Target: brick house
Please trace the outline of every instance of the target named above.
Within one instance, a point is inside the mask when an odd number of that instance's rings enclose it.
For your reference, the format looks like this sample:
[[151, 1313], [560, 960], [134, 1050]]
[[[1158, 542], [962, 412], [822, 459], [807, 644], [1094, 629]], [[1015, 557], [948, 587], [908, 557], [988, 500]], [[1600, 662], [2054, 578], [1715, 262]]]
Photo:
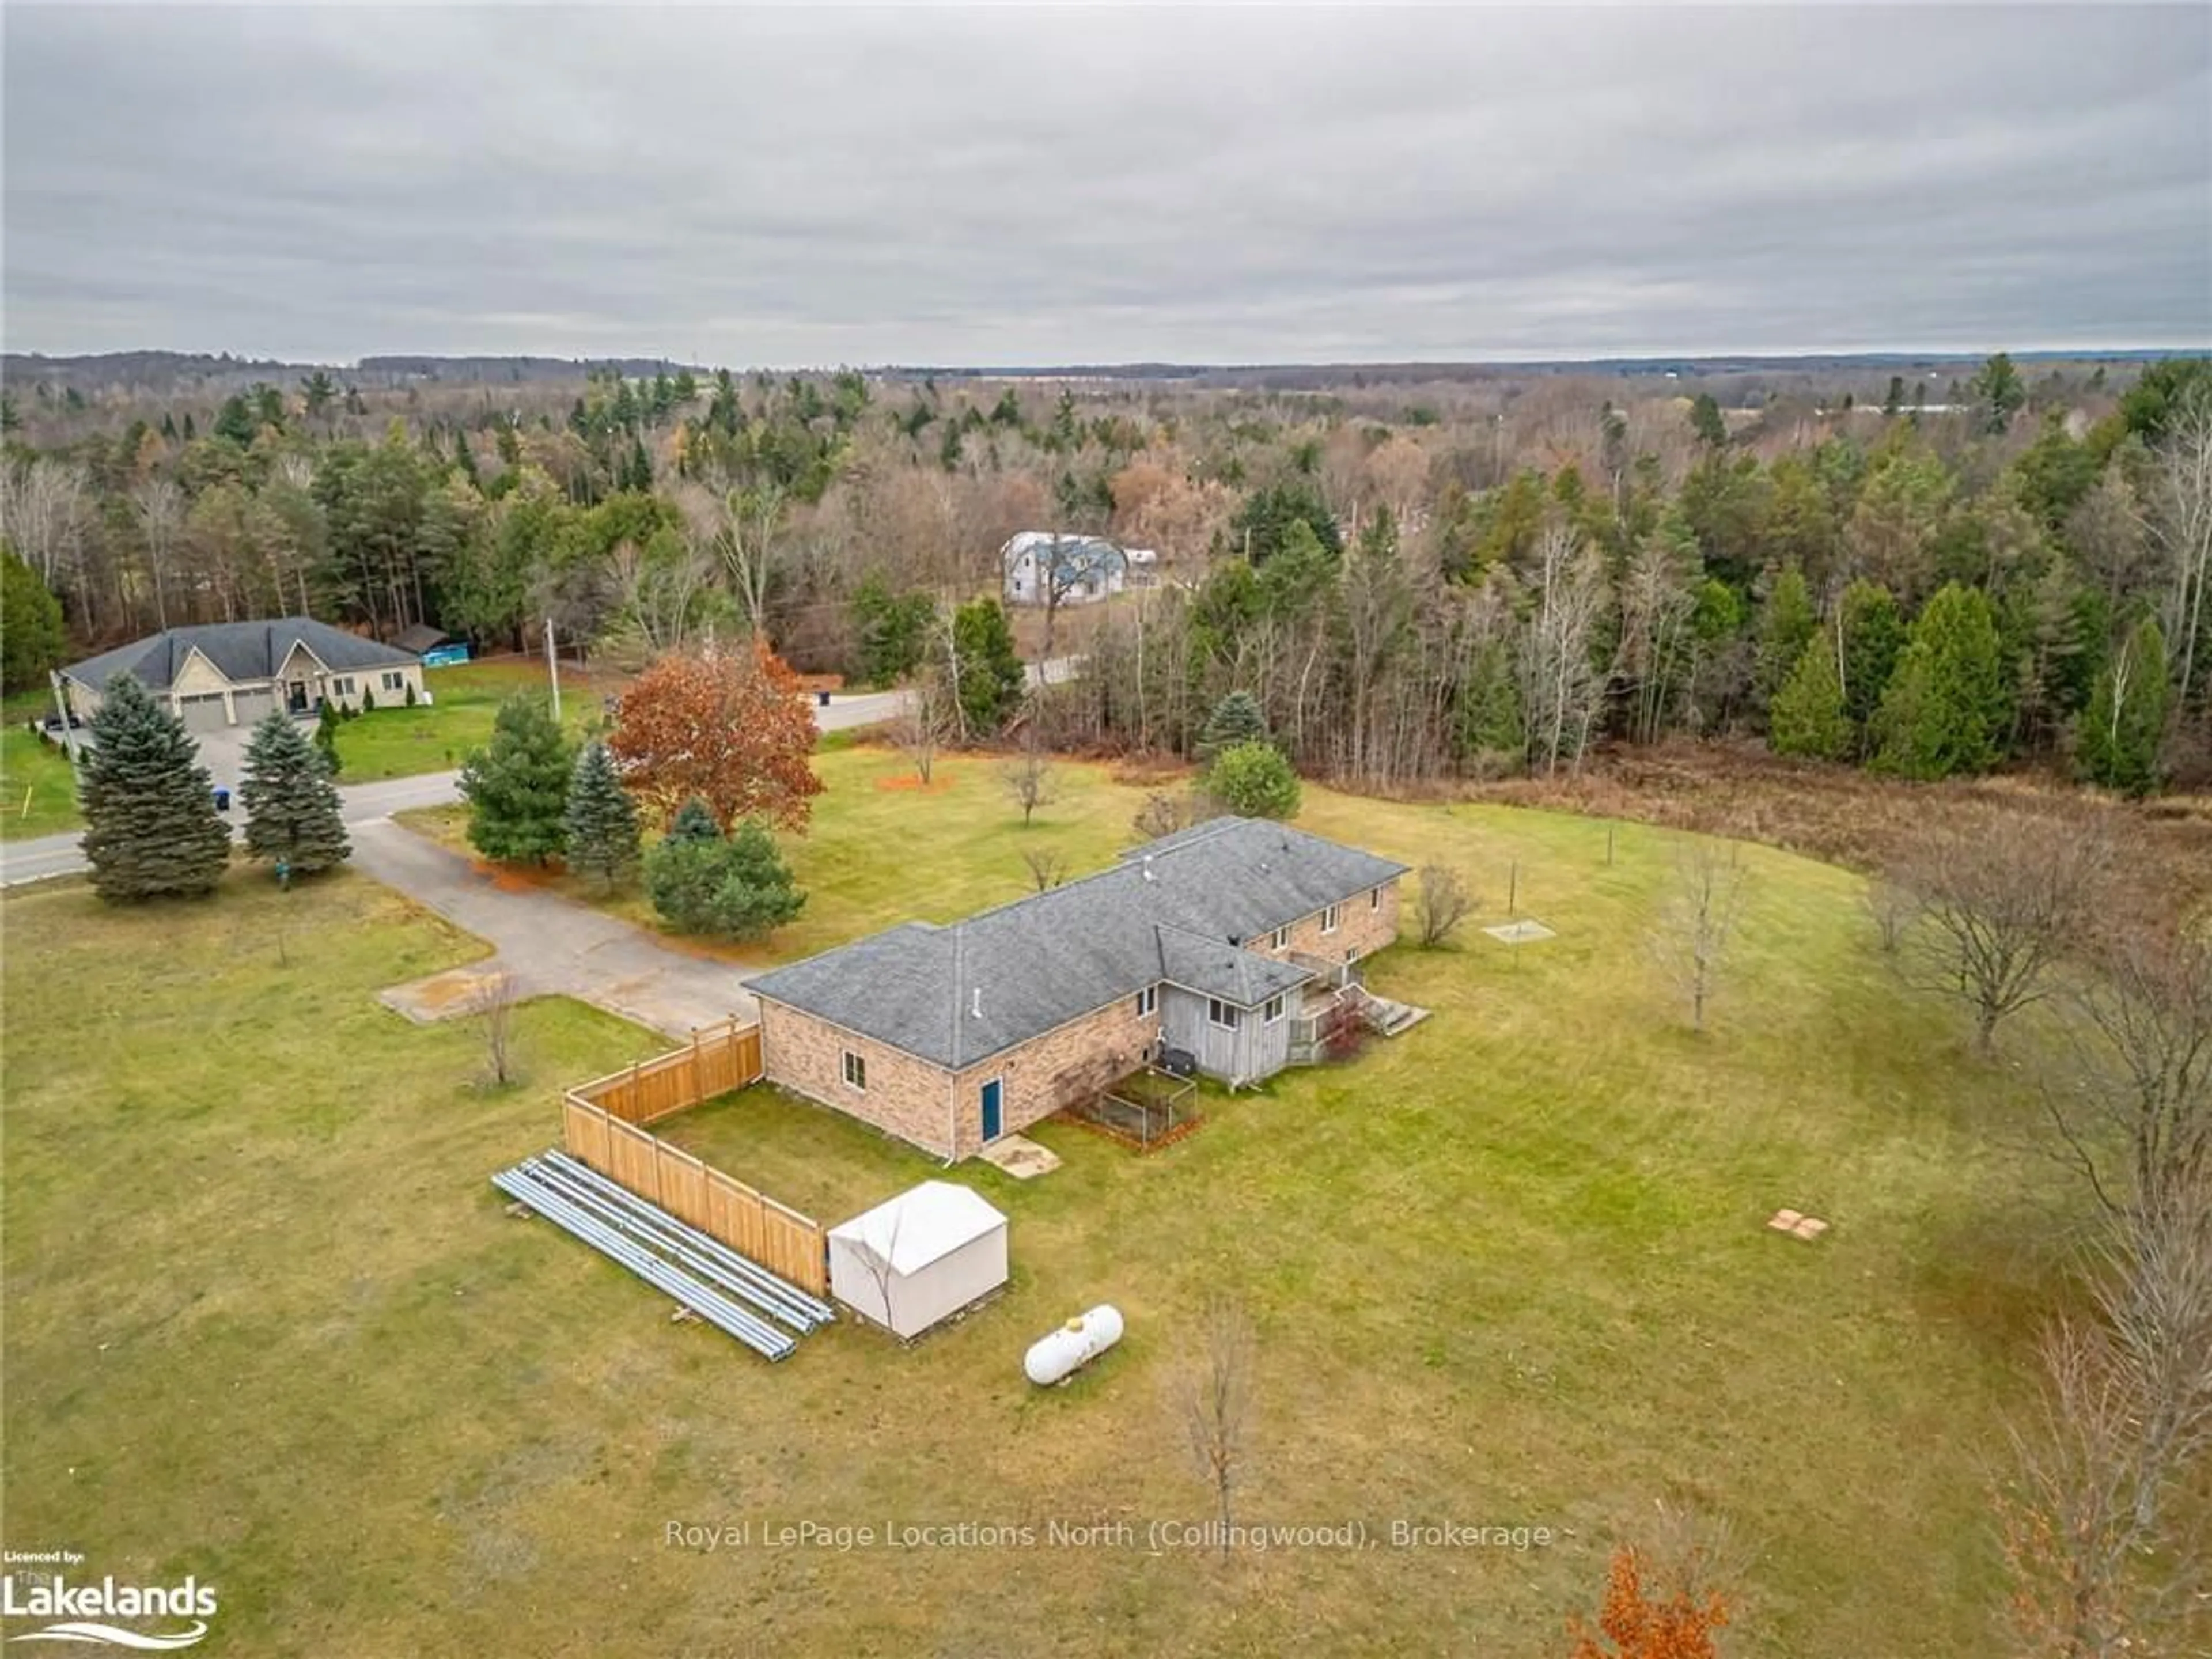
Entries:
[[849, 1114], [938, 1155], [957, 1160], [1137, 1070], [1165, 1046], [1188, 1051], [1204, 1073], [1235, 1085], [1259, 1082], [1290, 1063], [1302, 1005], [1397, 936], [1400, 880], [1408, 867], [1273, 822], [1231, 817], [1212, 820], [1130, 851], [1112, 868], [948, 926], [911, 922], [775, 970], [749, 982], [758, 1000], [766, 1079]]

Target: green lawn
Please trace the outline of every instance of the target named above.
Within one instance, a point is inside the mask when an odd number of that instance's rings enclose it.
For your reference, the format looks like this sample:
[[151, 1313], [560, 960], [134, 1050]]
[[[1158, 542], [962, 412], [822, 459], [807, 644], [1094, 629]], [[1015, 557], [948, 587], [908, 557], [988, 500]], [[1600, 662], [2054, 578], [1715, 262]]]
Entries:
[[[1025, 1184], [977, 1164], [957, 1172], [1012, 1214], [1010, 1293], [911, 1350], [842, 1325], [771, 1368], [704, 1326], [672, 1326], [664, 1301], [543, 1224], [509, 1220], [484, 1176], [553, 1135], [552, 1087], [653, 1047], [641, 1033], [562, 1004], [528, 1011], [529, 1087], [483, 1095], [468, 1030], [410, 1027], [373, 1003], [374, 988], [464, 958], [471, 946], [350, 877], [286, 896], [241, 882], [209, 907], [111, 913], [72, 884], [0, 899], [6, 939], [6, 1475], [11, 1540], [68, 1541], [95, 1571], [198, 1572], [223, 1592], [211, 1653], [1558, 1654], [1566, 1613], [1594, 1604], [1617, 1529], [1668, 1498], [1729, 1518], [1753, 1560], [1735, 1655], [1953, 1656], [1988, 1650], [1999, 1584], [1985, 1503], [2028, 1334], [2054, 1271], [2043, 1250], [2064, 1178], [1999, 1131], [2027, 1108], [2013, 1072], [1967, 1059], [1951, 1010], [1895, 992], [1844, 872], [1757, 848], [1742, 960], [1707, 1037], [1692, 1038], [1645, 967], [1640, 933], [1670, 855], [1661, 832], [1585, 821], [1500, 809], [1398, 806], [1310, 792], [1304, 823], [1405, 858], [1461, 863], [1497, 918], [1516, 867], [1521, 909], [1560, 931], [1548, 945], [1388, 953], [1374, 981], [1436, 1017], [1349, 1064], [1205, 1103], [1198, 1133], [1147, 1158], [1071, 1126], [1038, 1131], [1066, 1167]], [[873, 789], [890, 762], [832, 754], [804, 870], [816, 898], [779, 955], [906, 914], [940, 916], [1021, 890], [1018, 848], [1043, 838], [1094, 866], [1119, 842], [1139, 795], [1085, 768], [1048, 823], [1024, 836], [973, 762], [939, 795]], [[1377, 1548], [1206, 1558], [1145, 1547], [1144, 1523], [1206, 1512], [1163, 1389], [1179, 1345], [1215, 1290], [1251, 1309], [1261, 1345], [1246, 1517], [1282, 1523], [1365, 1522]], [[830, 1223], [937, 1169], [929, 1160], [819, 1109], [750, 1091], [662, 1126], [672, 1138]], [[764, 1548], [763, 1523], [1046, 1525], [1053, 1521], [1135, 1521], [1138, 1547]], [[1121, 1346], [1065, 1389], [1030, 1389], [1020, 1356], [1056, 1320], [1110, 1299], [1129, 1319]], [[1553, 1527], [1549, 1550], [1390, 1548], [1392, 1520]], [[666, 1547], [666, 1524], [751, 1522], [752, 1544], [710, 1554]], [[1761, 1229], [1785, 1203], [1835, 1223], [1815, 1247]]]
[[[375, 709], [343, 722], [337, 738], [343, 783], [367, 782], [458, 768], [471, 750], [488, 742], [499, 704], [516, 691], [546, 696], [549, 684], [543, 663], [500, 661], [427, 669], [423, 679], [433, 701], [428, 705]], [[605, 718], [602, 701], [612, 684], [563, 668], [563, 724], [574, 736], [595, 728]]]
[[[1034, 851], [1056, 854], [1073, 873], [1102, 866], [1130, 839], [1129, 820], [1144, 797], [1097, 766], [1065, 764], [1054, 767], [1054, 797], [1026, 828], [1000, 782], [1002, 760], [987, 756], [939, 758], [928, 791], [917, 790], [911, 765], [889, 748], [854, 744], [836, 734], [817, 752], [816, 768], [825, 786], [805, 836], [778, 836], [779, 843], [809, 897], [800, 918], [761, 945], [717, 948], [735, 961], [757, 965], [811, 954], [902, 919], [947, 921], [1035, 890], [1024, 854]], [[552, 889], [660, 932], [663, 925], [637, 887], [604, 897], [593, 884], [556, 871], [541, 878]], [[465, 852], [466, 807], [415, 809], [398, 815], [410, 827]]]
[[0, 731], [0, 840], [27, 839], [72, 830], [82, 824], [76, 804], [74, 770], [62, 752], [30, 732], [24, 722], [46, 713], [51, 701], [43, 692], [9, 697], [4, 708], [5, 728]]

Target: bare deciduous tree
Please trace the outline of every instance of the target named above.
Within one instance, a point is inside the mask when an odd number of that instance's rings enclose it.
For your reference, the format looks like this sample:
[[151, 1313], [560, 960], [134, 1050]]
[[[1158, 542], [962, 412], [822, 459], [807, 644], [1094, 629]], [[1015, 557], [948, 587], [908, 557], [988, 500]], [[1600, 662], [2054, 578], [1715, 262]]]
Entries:
[[895, 1291], [898, 1277], [896, 1267], [896, 1255], [903, 1221], [903, 1211], [894, 1212], [887, 1235], [879, 1243], [874, 1237], [864, 1236], [856, 1244], [854, 1253], [864, 1272], [878, 1291], [884, 1327], [896, 1335]]
[[1655, 957], [1690, 1001], [1693, 1030], [1703, 1031], [1706, 1006], [1716, 993], [1743, 907], [1747, 878], [1736, 848], [1699, 841], [1683, 848], [1676, 860], [1674, 890], [1662, 908], [1650, 940]]
[[157, 474], [136, 480], [130, 489], [130, 500], [141, 529], [155, 604], [156, 620], [163, 631], [168, 628], [167, 584], [185, 514], [185, 501], [183, 491], [173, 480]]
[[1913, 894], [1889, 876], [1879, 876], [1870, 882], [1863, 900], [1875, 927], [1882, 951], [1886, 954], [1896, 953], [1918, 907]]
[[2179, 644], [2177, 704], [2186, 705], [2194, 683], [2196, 651], [2212, 585], [2212, 405], [2188, 410], [2161, 447], [2154, 493], [2152, 529], [2167, 562], [2166, 636]]
[[1032, 849], [1024, 853], [1024, 860], [1036, 890], [1042, 892], [1063, 884], [1068, 877], [1066, 860], [1060, 854], [1051, 849]]
[[1000, 786], [1022, 811], [1024, 829], [1031, 824], [1035, 810], [1053, 799], [1057, 778], [1045, 752], [1032, 736], [1025, 741], [1020, 755], [1000, 767]]
[[480, 1022], [487, 1053], [489, 1079], [494, 1086], [503, 1087], [518, 1079], [514, 1042], [515, 1011], [520, 1001], [520, 986], [514, 974], [499, 969], [481, 978], [470, 1004]]
[[1561, 520], [1555, 520], [1547, 524], [1538, 540], [1534, 602], [1527, 623], [1521, 659], [1522, 715], [1529, 766], [1554, 775], [1563, 761], [1577, 765], [1602, 701], [1604, 679], [1591, 659], [1592, 640], [1605, 603], [1605, 574], [1600, 552]]
[[1437, 948], [1447, 941], [1474, 908], [1474, 897], [1456, 868], [1431, 864], [1419, 871], [1415, 915], [1422, 948]]
[[2092, 1323], [2063, 1322], [2046, 1332], [2039, 1348], [2044, 1374], [2041, 1398], [2033, 1420], [2010, 1430], [2017, 1472], [1996, 1505], [2010, 1587], [2008, 1620], [2022, 1654], [2060, 1659], [2111, 1659], [2129, 1650], [2133, 1594], [2130, 1569], [2135, 1542], [2130, 1502], [2130, 1420], [2136, 1406], [2131, 1382], [2104, 1332]]
[[1917, 917], [1901, 944], [1908, 969], [1921, 982], [1965, 1000], [1973, 1012], [1977, 1046], [1986, 1054], [1999, 1021], [2051, 994], [2057, 963], [2098, 915], [2112, 857], [2110, 836], [2100, 826], [2024, 811], [1996, 816], [1972, 831], [1943, 828], [1930, 832], [1890, 872], [1890, 878], [1914, 899]]
[[1207, 1305], [1196, 1350], [1174, 1380], [1174, 1401], [1194, 1462], [1214, 1497], [1221, 1557], [1225, 1562], [1231, 1552], [1235, 1497], [1243, 1480], [1249, 1450], [1256, 1352], [1252, 1327], [1241, 1308], [1228, 1297], [1217, 1296]]
[[2102, 1254], [2095, 1316], [2055, 1323], [2042, 1339], [2043, 1395], [2034, 1420], [2012, 1431], [2018, 1474], [1998, 1507], [2012, 1590], [2009, 1610], [2024, 1652], [2076, 1659], [2165, 1651], [2164, 1632], [2203, 1621], [2208, 1519], [2193, 1491], [2212, 1452], [2212, 1190], [2199, 1191], [2190, 1206], [2121, 1224]]
[[2136, 931], [2110, 942], [2098, 955], [2095, 972], [2070, 994], [2082, 1060], [2078, 1074], [2045, 1097], [2061, 1134], [2107, 1210], [2118, 1216], [2155, 1215], [2212, 1188], [2212, 943], [2178, 926]]
[[920, 782], [926, 787], [931, 782], [937, 752], [951, 733], [952, 700], [946, 692], [941, 680], [933, 673], [926, 672], [920, 678], [906, 698], [900, 713], [890, 724], [891, 739], [913, 765]]

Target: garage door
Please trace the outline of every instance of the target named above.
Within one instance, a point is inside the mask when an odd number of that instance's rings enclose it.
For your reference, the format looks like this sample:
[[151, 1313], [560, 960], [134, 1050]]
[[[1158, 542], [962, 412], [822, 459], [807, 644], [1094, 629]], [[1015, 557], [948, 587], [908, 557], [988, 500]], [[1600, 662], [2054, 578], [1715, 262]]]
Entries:
[[214, 693], [185, 696], [179, 699], [179, 712], [186, 731], [196, 732], [214, 732], [224, 730], [228, 724], [222, 693]]
[[253, 690], [234, 690], [233, 699], [235, 723], [241, 726], [250, 726], [262, 720], [276, 707], [274, 691], [267, 687]]

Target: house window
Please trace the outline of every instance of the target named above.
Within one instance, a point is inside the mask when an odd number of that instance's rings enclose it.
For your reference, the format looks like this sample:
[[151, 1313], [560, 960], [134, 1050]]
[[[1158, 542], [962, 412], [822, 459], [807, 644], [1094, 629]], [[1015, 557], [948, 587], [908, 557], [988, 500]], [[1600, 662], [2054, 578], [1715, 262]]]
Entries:
[[1370, 890], [1370, 911], [1379, 910], [1382, 890], [1379, 886]]
[[1221, 1029], [1233, 1030], [1237, 1028], [1239, 1011], [1236, 1006], [1219, 999], [1208, 999], [1208, 1018], [1210, 1024]]
[[1263, 1018], [1266, 1024], [1272, 1024], [1281, 1020], [1285, 1014], [1285, 998], [1279, 994], [1267, 1000], [1264, 1007]]
[[1273, 933], [1272, 939], [1273, 948], [1279, 951], [1287, 949], [1290, 944], [1291, 929], [1288, 927], [1279, 927]]
[[1325, 908], [1322, 913], [1320, 932], [1325, 935], [1336, 932], [1339, 924], [1340, 907], [1333, 904]]
[[865, 1092], [866, 1085], [866, 1072], [865, 1057], [853, 1051], [847, 1050], [842, 1053], [842, 1073], [845, 1084], [856, 1091]]
[[335, 695], [341, 697], [350, 697], [354, 691], [354, 683], [351, 677], [343, 677], [333, 680], [333, 690]]
[[1156, 1012], [1158, 1000], [1158, 987], [1148, 987], [1139, 991], [1137, 997], [1137, 1014], [1139, 1018], [1150, 1018]]
[[403, 675], [398, 672], [385, 672], [382, 676], [383, 688], [389, 691], [399, 691], [404, 687]]

